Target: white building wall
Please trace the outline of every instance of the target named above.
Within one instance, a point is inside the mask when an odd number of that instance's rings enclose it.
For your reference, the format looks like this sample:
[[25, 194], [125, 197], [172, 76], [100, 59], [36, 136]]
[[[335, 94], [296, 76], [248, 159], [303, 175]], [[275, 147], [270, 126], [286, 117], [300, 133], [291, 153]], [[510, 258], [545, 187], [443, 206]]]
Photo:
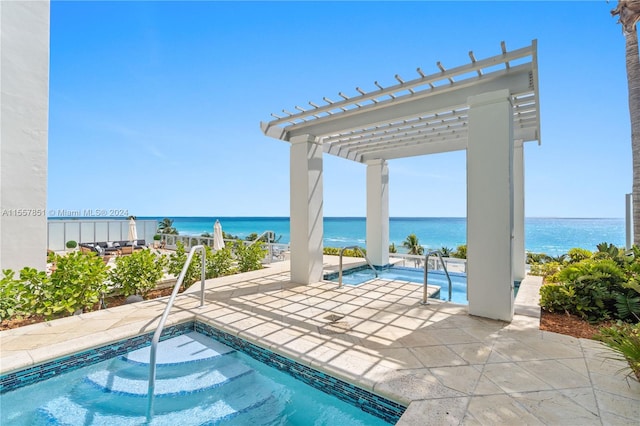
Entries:
[[48, 1], [0, 1], [0, 250], [0, 269], [11, 269], [18, 270], [27, 265], [44, 271], [46, 264], [47, 232], [47, 213], [46, 208], [47, 192], [48, 118], [50, 8]]

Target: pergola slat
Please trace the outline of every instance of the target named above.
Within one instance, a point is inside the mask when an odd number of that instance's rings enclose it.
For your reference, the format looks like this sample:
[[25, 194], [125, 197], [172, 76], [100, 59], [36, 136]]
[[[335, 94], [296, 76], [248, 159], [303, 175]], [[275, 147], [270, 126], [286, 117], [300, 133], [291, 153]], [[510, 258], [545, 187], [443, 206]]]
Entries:
[[[385, 88], [375, 81], [376, 90], [367, 91], [360, 86], [356, 88], [357, 95], [351, 96], [339, 91], [340, 101], [324, 97], [325, 106], [308, 101], [309, 109], [295, 106], [296, 112], [283, 111], [286, 116], [272, 115], [274, 119], [260, 125], [266, 135], [287, 141], [298, 136], [310, 136], [322, 143], [324, 152], [357, 161], [398, 158], [401, 152], [420, 153], [442, 152], [466, 149], [467, 134], [464, 130], [468, 122], [468, 97], [509, 87], [513, 108], [514, 138], [525, 141], [540, 140], [538, 103], [536, 43], [535, 39], [530, 46], [507, 52], [505, 44], [501, 43], [501, 54], [477, 61], [473, 52], [469, 52], [470, 63], [449, 69], [437, 62], [438, 72], [427, 75], [418, 67], [418, 78], [406, 80], [396, 74], [397, 84]], [[421, 143], [427, 145], [424, 149], [418, 148]], [[447, 150], [445, 142], [452, 141]], [[432, 145], [437, 142], [437, 149]]]

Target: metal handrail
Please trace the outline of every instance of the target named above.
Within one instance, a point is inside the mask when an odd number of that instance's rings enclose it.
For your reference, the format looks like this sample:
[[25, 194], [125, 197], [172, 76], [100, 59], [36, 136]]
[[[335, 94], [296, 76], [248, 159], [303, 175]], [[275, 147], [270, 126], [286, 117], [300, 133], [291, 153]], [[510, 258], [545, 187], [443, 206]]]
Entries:
[[150, 362], [148, 394], [147, 421], [150, 421], [153, 414], [154, 391], [155, 387], [156, 371], [156, 359], [158, 343], [166, 321], [175, 299], [178, 291], [183, 282], [189, 266], [196, 251], [200, 250], [202, 254], [201, 287], [200, 307], [204, 307], [204, 292], [205, 282], [206, 260], [206, 253], [204, 245], [198, 245], [191, 248], [186, 261], [179, 276], [163, 314], [152, 338], [150, 353]]
[[267, 244], [270, 244], [275, 238], [275, 232], [273, 231], [265, 231], [259, 235], [256, 239], [252, 241], [249, 245], [250, 246], [260, 241], [263, 236], [268, 236], [267, 240]]
[[339, 287], [337, 288], [342, 288], [343, 264], [343, 255], [344, 251], [348, 249], [355, 250], [359, 251], [369, 266], [374, 272], [376, 279], [378, 276], [378, 272], [369, 260], [363, 250], [358, 246], [347, 246], [349, 247], [344, 247], [340, 250], [339, 257]]
[[273, 248], [271, 244], [275, 239], [275, 233], [276, 232], [267, 230], [262, 233], [254, 240], [250, 243], [248, 245], [249, 247], [260, 241], [262, 237], [266, 236], [267, 238], [267, 243], [266, 241], [268, 254], [267, 263], [269, 264], [272, 262], [273, 258]]
[[445, 273], [448, 280], [449, 285], [448, 290], [448, 301], [451, 301], [452, 295], [452, 282], [450, 277], [445, 263], [442, 257], [442, 252], [435, 250], [433, 251], [429, 251], [425, 256], [424, 278], [423, 289], [423, 297], [421, 303], [423, 305], [428, 305], [428, 294], [427, 290], [428, 274], [428, 260], [431, 255], [436, 255], [440, 261], [443, 267]]

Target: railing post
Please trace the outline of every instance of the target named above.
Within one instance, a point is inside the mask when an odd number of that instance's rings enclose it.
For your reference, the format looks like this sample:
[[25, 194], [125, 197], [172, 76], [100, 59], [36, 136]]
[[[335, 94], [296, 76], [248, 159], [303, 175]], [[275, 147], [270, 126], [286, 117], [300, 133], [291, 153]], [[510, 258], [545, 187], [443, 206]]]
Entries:
[[206, 249], [203, 245], [201, 248], [202, 253], [201, 256], [201, 288], [200, 307], [204, 307], [204, 293], [205, 289], [206, 271]]
[[344, 248], [340, 250], [339, 257], [339, 288], [338, 286], [339, 289], [342, 288], [343, 268], [343, 253], [345, 249], [346, 248]]
[[428, 278], [428, 263], [430, 252], [428, 252], [425, 257], [424, 270], [423, 292], [423, 297], [421, 303], [423, 305], [428, 305], [428, 292], [427, 288]]
[[339, 285], [338, 289], [342, 287], [343, 265], [343, 254], [345, 250], [350, 249], [359, 251], [365, 260], [368, 265], [373, 271], [376, 277], [378, 277], [377, 271], [361, 248], [358, 246], [347, 246], [349, 247], [344, 247], [340, 250], [339, 255]]
[[449, 284], [448, 291], [448, 301], [451, 301], [452, 295], [452, 283], [446, 265], [440, 252], [436, 250], [428, 252], [425, 256], [425, 267], [423, 289], [423, 298], [421, 302], [422, 305], [427, 305], [428, 303], [427, 287], [428, 283], [428, 261], [430, 255], [436, 255], [442, 265]]

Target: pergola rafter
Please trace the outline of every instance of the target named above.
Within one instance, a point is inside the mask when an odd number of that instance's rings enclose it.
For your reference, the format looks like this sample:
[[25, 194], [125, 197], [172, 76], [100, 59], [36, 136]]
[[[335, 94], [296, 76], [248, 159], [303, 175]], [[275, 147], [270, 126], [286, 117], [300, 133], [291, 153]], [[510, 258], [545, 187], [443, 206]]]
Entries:
[[375, 81], [376, 90], [368, 92], [356, 86], [357, 95], [350, 97], [342, 92], [338, 93], [340, 100], [323, 97], [324, 105], [308, 101], [309, 108], [295, 106], [296, 113], [283, 109], [284, 116], [273, 114], [274, 120], [260, 125], [266, 135], [287, 141], [296, 136], [309, 135], [318, 139], [326, 153], [360, 162], [365, 162], [372, 159], [388, 159], [464, 149], [467, 137], [468, 111], [467, 99], [471, 96], [507, 87], [510, 91], [513, 105], [514, 139], [524, 141], [540, 141], [539, 128], [536, 49], [535, 39], [530, 46], [508, 52], [505, 43], [501, 43], [501, 54], [478, 61], [473, 52], [469, 52], [471, 63], [447, 70], [440, 62], [436, 62], [439, 72], [427, 75], [421, 68], [417, 69], [418, 78], [407, 80], [396, 74], [397, 84], [385, 88]]

